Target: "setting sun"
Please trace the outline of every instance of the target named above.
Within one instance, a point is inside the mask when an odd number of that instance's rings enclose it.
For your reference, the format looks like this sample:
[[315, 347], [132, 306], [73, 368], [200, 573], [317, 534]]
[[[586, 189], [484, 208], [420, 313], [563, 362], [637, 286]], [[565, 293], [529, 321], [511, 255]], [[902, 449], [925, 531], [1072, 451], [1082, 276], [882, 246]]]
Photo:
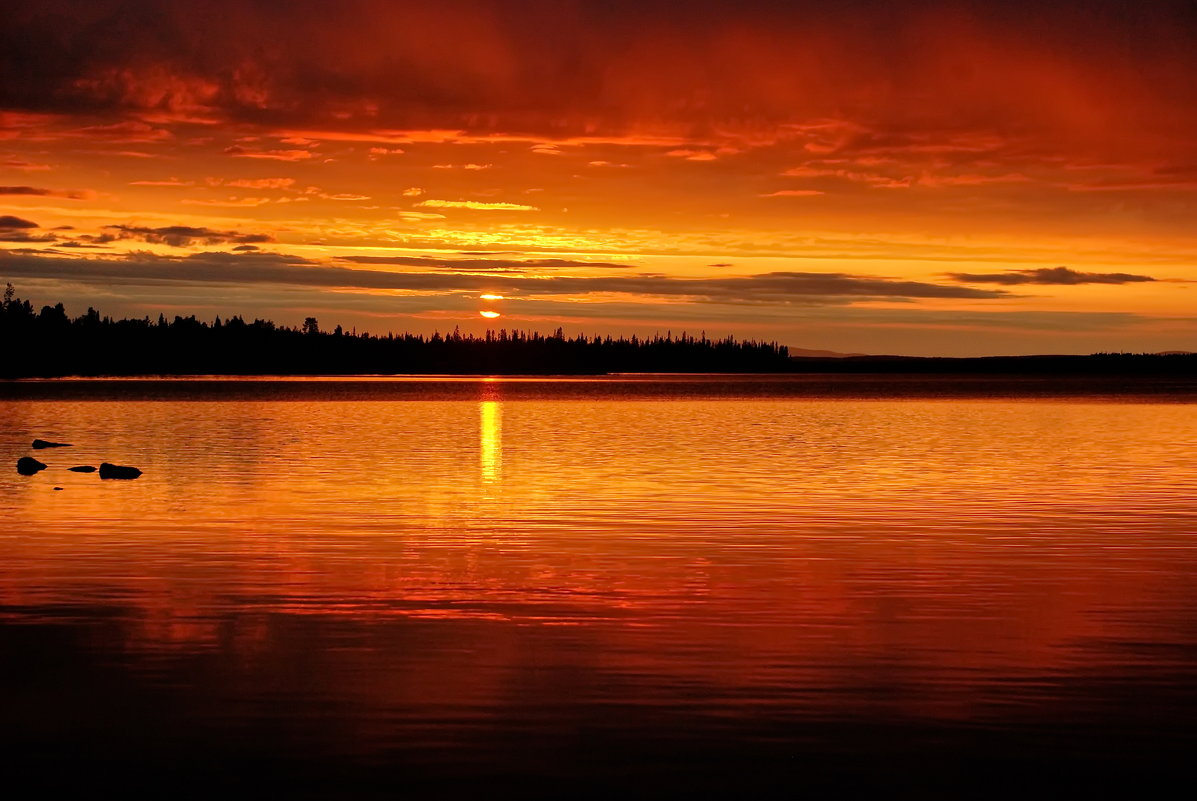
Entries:
[[483, 317], [491, 319], [500, 317], [502, 315], [498, 312], [489, 310], [482, 310], [478, 313]]

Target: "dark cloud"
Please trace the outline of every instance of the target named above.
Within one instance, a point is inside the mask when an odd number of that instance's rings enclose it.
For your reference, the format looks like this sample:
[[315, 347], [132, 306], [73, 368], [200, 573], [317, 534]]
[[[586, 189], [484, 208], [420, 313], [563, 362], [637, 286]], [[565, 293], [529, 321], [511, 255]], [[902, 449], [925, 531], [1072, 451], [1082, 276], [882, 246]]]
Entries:
[[40, 227], [36, 222], [10, 215], [0, 215], [0, 242], [21, 243], [50, 242], [55, 241], [57, 237], [53, 233], [36, 234], [30, 232]]
[[26, 186], [0, 186], [0, 195], [47, 196], [61, 197], [71, 199], [89, 199], [95, 194], [91, 192], [69, 190], [54, 190], [40, 187]]
[[984, 274], [948, 273], [952, 279], [964, 283], [987, 283], [1005, 285], [1020, 285], [1029, 284], [1052, 285], [1109, 284], [1120, 284], [1157, 281], [1151, 276], [1122, 273], [1085, 273], [1061, 266], [1053, 268], [1044, 268]]
[[506, 275], [470, 275], [457, 272], [393, 272], [342, 267], [276, 253], [196, 253], [182, 259], [138, 252], [121, 259], [95, 259], [23, 256], [15, 257], [0, 253], [0, 275], [139, 284], [170, 282], [257, 285], [266, 284], [337, 288], [401, 290], [427, 294], [500, 292], [510, 297], [538, 297], [606, 294], [669, 297], [724, 304], [834, 304], [866, 299], [902, 300], [928, 298], [991, 299], [1009, 297], [1007, 292], [833, 273], [778, 272], [728, 278], [678, 278], [659, 275], [577, 277], [573, 276], [521, 277]]
[[[909, 130], [930, 121], [996, 131], [1040, 129], [1043, 144], [1066, 142], [1045, 134], [1084, 132], [1114, 149], [1163, 143], [1191, 154], [1197, 93], [1197, 13], [1189, 0], [1061, 0], [1051, 3], [944, 0], [826, 2], [822, 0], [692, 0], [680, 14], [676, 0], [443, 0], [437, 3], [346, 0], [334, 6], [319, 0], [41, 0], [6, 4], [0, 36], [0, 109], [71, 114], [81, 119], [143, 116], [169, 120], [220, 120], [269, 127], [320, 124], [342, 131], [448, 128], [554, 136], [625, 133], [653, 126], [682, 131], [696, 139], [735, 129], [839, 117], [868, 123], [888, 131]], [[237, 150], [229, 155], [287, 159], [310, 158], [307, 150]], [[160, 133], [130, 129], [121, 135], [152, 140]]]
[[0, 242], [22, 243], [45, 242], [51, 242], [55, 241], [55, 237], [49, 234], [41, 235], [33, 235], [19, 231], [0, 229]]
[[207, 245], [268, 243], [274, 241], [271, 236], [264, 234], [245, 234], [233, 231], [219, 231], [203, 227], [180, 226], [180, 225], [154, 228], [120, 225], [103, 226], [105, 233], [90, 240], [101, 243], [122, 239], [137, 239], [153, 244], [163, 244], [175, 247], [186, 247], [197, 244]]

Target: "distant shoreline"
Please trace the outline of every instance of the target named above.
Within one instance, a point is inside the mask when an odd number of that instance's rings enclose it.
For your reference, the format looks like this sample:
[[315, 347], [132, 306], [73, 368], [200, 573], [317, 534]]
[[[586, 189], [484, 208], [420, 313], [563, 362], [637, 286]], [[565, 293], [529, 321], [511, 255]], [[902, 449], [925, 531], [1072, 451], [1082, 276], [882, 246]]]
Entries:
[[1197, 354], [1137, 354], [1104, 353], [1087, 355], [1040, 355], [1018, 356], [954, 357], [855, 356], [839, 357], [790, 357], [794, 367], [790, 372], [916, 374], [1057, 375], [1127, 375], [1140, 374], [1197, 376]]
[[558, 378], [563, 380], [600, 378], [653, 379], [724, 376], [732, 378], [838, 375], [936, 376], [1087, 377], [1149, 375], [1155, 377], [1197, 378], [1197, 354], [1121, 354], [955, 357], [860, 356], [842, 357], [790, 357], [789, 362], [772, 369], [715, 370], [655, 369], [650, 370], [562, 371], [504, 371], [500, 365], [489, 371], [452, 370], [379, 372], [295, 371], [115, 372], [34, 372], [19, 375], [0, 371], [0, 381], [99, 380], [375, 380], [422, 379], [467, 380], [494, 377], [535, 380]]
[[680, 399], [709, 403], [732, 399], [852, 401], [935, 400], [999, 401], [1003, 400], [1151, 402], [1197, 404], [1197, 376], [1190, 373], [992, 373], [976, 372], [900, 373], [858, 372], [686, 373], [674, 372], [594, 375], [304, 375], [102, 376], [0, 380], [0, 402], [45, 401], [261, 402], [266, 401], [461, 401], [473, 403], [553, 400], [595, 402], [604, 401]]
[[508, 371], [497, 365], [489, 371], [444, 369], [400, 372], [357, 371], [261, 371], [208, 370], [201, 372], [47, 370], [18, 373], [0, 370], [0, 381], [79, 380], [201, 380], [205, 379], [282, 380], [346, 380], [443, 379], [450, 380], [495, 377], [514, 379], [662, 378], [695, 376], [772, 377], [811, 375], [964, 376], [1019, 377], [1119, 377], [1146, 376], [1197, 379], [1197, 354], [1169, 355], [1121, 354], [1099, 354], [1078, 356], [918, 357], [797, 357], [777, 369], [709, 370], [659, 369], [594, 371], [557, 369], [541, 371], [522, 369]]

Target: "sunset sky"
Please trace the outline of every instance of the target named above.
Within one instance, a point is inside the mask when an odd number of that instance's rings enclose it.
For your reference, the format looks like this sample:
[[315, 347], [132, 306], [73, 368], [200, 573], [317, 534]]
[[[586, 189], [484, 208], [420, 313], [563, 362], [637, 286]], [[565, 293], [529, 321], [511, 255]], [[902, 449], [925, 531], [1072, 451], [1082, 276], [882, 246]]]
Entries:
[[384, 0], [174, 0], [163, 2], [0, 0], [0, 278], [38, 304], [63, 300], [73, 315], [92, 305], [111, 315], [239, 314], [297, 325], [305, 316], [374, 332], [509, 328], [616, 334], [682, 332], [774, 339], [796, 348], [923, 355], [1197, 349], [1197, 10], [1191, 2], [756, 2]]

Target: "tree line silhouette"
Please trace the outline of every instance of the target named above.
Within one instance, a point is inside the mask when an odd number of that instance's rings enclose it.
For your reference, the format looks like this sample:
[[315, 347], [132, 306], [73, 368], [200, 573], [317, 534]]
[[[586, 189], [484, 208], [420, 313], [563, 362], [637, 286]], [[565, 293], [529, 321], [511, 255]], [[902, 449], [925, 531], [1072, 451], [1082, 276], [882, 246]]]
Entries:
[[1197, 378], [1197, 354], [1185, 352], [1161, 354], [1099, 353], [1090, 355], [1018, 356], [966, 358], [882, 356], [828, 357], [791, 357], [787, 347], [774, 342], [671, 335], [649, 337], [565, 336], [560, 327], [551, 335], [524, 331], [488, 330], [484, 336], [459, 333], [381, 335], [321, 329], [316, 317], [307, 317], [301, 326], [288, 328], [260, 318], [249, 323], [239, 316], [205, 322], [194, 317], [113, 319], [92, 308], [79, 317], [69, 318], [62, 303], [36, 310], [29, 301], [19, 299], [9, 283], [0, 306], [0, 378], [75, 376], [192, 375], [329, 375], [406, 374], [591, 375], [609, 373], [931, 373], [1124, 375], [1149, 374]]
[[62, 303], [35, 311], [30, 301], [18, 299], [9, 283], [0, 312], [0, 341], [4, 346], [0, 377], [129, 375], [482, 374], [599, 374], [611, 372], [771, 372], [785, 369], [789, 361], [787, 348], [777, 343], [668, 334], [649, 338], [585, 336], [567, 337], [560, 328], [551, 335], [522, 331], [488, 330], [483, 337], [453, 331], [446, 334], [376, 334], [348, 332], [338, 325], [331, 331], [322, 331], [316, 318], [308, 317], [300, 327], [282, 326], [268, 320], [247, 321], [239, 316], [205, 322], [194, 317], [113, 319], [92, 308], [79, 317], [69, 318]]

